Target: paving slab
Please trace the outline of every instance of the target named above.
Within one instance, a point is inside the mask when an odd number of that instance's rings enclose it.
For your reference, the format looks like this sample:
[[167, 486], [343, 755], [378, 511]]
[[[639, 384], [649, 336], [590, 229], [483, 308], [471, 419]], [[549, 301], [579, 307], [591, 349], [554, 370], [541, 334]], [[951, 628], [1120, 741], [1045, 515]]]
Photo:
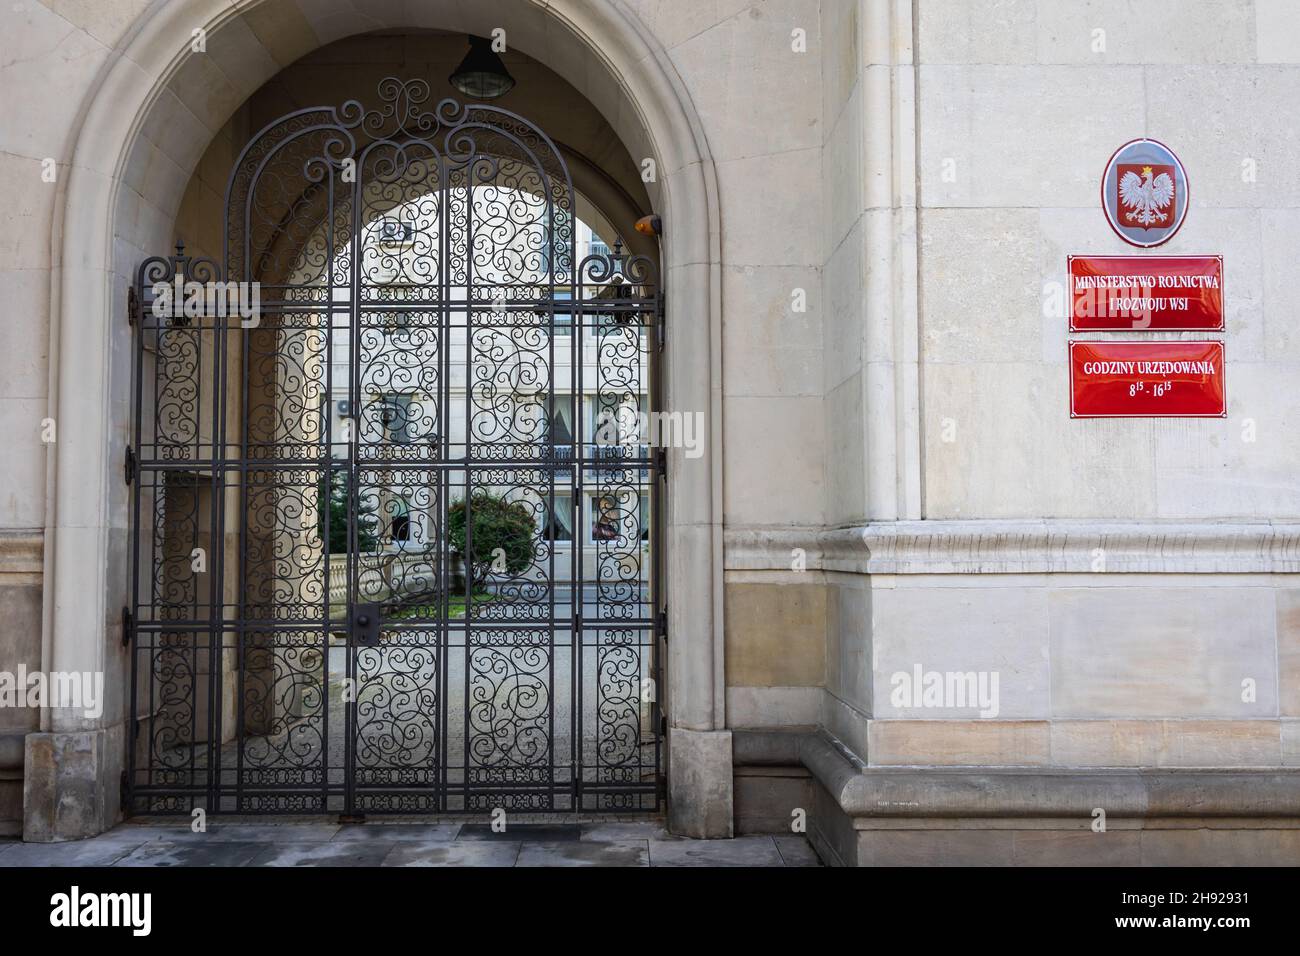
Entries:
[[230, 842], [210, 840], [202, 842], [193, 841], [173, 842], [156, 841], [144, 844], [116, 862], [115, 866], [164, 867], [229, 867], [246, 865], [260, 852], [266, 848], [266, 844]]
[[21, 843], [0, 854], [0, 867], [40, 866], [45, 867], [86, 867], [109, 866], [136, 850], [143, 842], [137, 843], [133, 841], [88, 839], [88, 840], [57, 843]]
[[521, 867], [649, 867], [648, 840], [600, 841], [582, 840], [551, 843], [543, 842], [524, 842], [515, 865]]
[[486, 867], [513, 867], [523, 844], [516, 842], [503, 842], [488, 840], [469, 840], [434, 845], [410, 843], [397, 843], [383, 862], [382, 866], [431, 867], [481, 866]]
[[192, 832], [188, 825], [148, 825], [124, 823], [90, 839], [99, 842], [125, 842], [138, 844], [155, 840], [166, 840], [177, 841], [183, 839]]
[[581, 826], [581, 840], [612, 841], [624, 840], [675, 839], [660, 822], [612, 822], [608, 823], [585, 824]]
[[783, 866], [783, 861], [772, 836], [748, 836], [725, 840], [648, 840], [651, 867], [709, 866], [776, 867]]
[[552, 843], [578, 841], [581, 837], [582, 828], [579, 824], [567, 825], [522, 824], [510, 825], [507, 817], [507, 824], [505, 830], [501, 832], [494, 831], [490, 824], [466, 824], [462, 826], [457, 841], [472, 841], [476, 840], [489, 841], [541, 842]]
[[279, 843], [266, 847], [253, 858], [248, 865], [253, 866], [286, 867], [317, 866], [332, 867], [373, 867], [381, 865], [396, 844], [374, 840], [348, 840], [325, 843]]
[[821, 861], [811, 844], [805, 837], [798, 835], [780, 835], [772, 837], [785, 866], [790, 867], [817, 867], [822, 865]]
[[339, 832], [339, 824], [215, 824], [208, 827], [206, 834], [201, 833], [192, 835], [224, 842], [278, 843], [327, 843]]
[[333, 842], [375, 840], [387, 842], [407, 842], [420, 841], [437, 843], [450, 842], [456, 839], [462, 828], [461, 824], [349, 824], [341, 827], [333, 838]]
[[175, 823], [124, 823], [95, 838], [67, 843], [31, 844], [0, 838], [0, 867], [45, 866], [384, 866], [821, 866], [813, 848], [802, 835], [748, 836], [732, 840], [700, 841], [671, 836], [659, 821], [612, 821], [581, 824], [515, 824], [498, 834], [486, 823], [389, 823], [347, 824], [303, 822], [257, 824], [215, 823], [205, 832], [192, 832], [186, 820]]

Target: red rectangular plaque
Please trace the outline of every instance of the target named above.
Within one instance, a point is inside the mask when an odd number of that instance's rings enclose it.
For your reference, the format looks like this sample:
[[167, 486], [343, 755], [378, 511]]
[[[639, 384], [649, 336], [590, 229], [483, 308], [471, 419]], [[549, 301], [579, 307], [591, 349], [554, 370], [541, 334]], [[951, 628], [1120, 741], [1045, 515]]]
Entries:
[[1220, 341], [1126, 343], [1106, 342], [1070, 342], [1071, 418], [1119, 417], [1226, 417], [1226, 394], [1224, 376], [1224, 346]]
[[1177, 257], [1173, 256], [1071, 256], [1067, 258], [1070, 281], [1070, 331], [1112, 331], [1177, 330], [1218, 331], [1224, 330], [1222, 275], [1222, 256]]

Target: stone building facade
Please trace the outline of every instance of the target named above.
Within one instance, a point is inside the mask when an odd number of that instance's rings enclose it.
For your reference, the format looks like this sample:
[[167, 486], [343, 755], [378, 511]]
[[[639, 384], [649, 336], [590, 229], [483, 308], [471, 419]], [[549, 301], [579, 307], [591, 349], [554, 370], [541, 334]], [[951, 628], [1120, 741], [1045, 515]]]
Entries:
[[[1291, 331], [1285, 289], [1300, 241], [1300, 189], [1292, 108], [1300, 89], [1300, 9], [1285, 0], [1094, 0], [481, 0], [23, 0], [4, 9], [0, 277], [8, 313], [1, 352], [0, 671], [102, 673], [103, 714], [63, 708], [0, 707], [0, 826], [34, 841], [74, 839], [105, 830], [122, 816], [120, 781], [133, 719], [123, 625], [131, 525], [122, 467], [132, 429], [127, 291], [140, 261], [184, 239], [199, 253], [220, 250], [226, 180], [244, 142], [271, 118], [316, 102], [338, 104], [390, 74], [446, 78], [464, 51], [464, 37], [503, 29], [516, 88], [499, 101], [562, 142], [577, 187], [632, 247], [658, 259], [666, 291], [663, 408], [701, 414], [708, 436], [698, 456], [669, 447], [662, 547], [667, 638], [666, 778], [669, 827], [682, 834], [712, 838], [805, 825], [825, 859], [847, 864], [1300, 862], [1300, 442], [1295, 442], [1300, 337]], [[1191, 186], [1186, 224], [1159, 254], [1223, 256], [1227, 401], [1225, 417], [1072, 419], [1063, 293], [1068, 255], [1140, 255], [1109, 229], [1097, 194], [1115, 148], [1141, 136], [1161, 140], [1181, 157]], [[912, 693], [930, 674], [953, 675], [975, 698]], [[658, 244], [630, 228], [648, 212], [663, 218]]]

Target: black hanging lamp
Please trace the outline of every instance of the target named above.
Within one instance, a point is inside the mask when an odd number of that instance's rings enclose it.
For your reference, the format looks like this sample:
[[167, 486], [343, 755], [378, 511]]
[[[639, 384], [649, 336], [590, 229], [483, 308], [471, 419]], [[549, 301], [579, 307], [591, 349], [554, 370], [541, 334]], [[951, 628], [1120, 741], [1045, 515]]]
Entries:
[[494, 99], [503, 95], [514, 87], [516, 81], [509, 73], [497, 53], [492, 48], [490, 39], [470, 35], [470, 49], [455, 71], [449, 77], [449, 82], [458, 90], [467, 96], [478, 99]]

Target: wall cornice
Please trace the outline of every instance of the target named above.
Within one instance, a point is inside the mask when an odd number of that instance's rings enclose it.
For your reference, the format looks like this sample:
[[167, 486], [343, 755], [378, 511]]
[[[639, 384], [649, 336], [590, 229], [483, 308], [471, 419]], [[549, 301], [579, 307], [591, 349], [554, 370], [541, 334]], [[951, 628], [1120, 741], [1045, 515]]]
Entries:
[[1300, 573], [1300, 522], [1126, 522], [1079, 520], [924, 520], [874, 523], [842, 529], [788, 528], [728, 529], [725, 533], [726, 570], [790, 570], [793, 549], [803, 548], [808, 569], [873, 574], [1170, 573]]

